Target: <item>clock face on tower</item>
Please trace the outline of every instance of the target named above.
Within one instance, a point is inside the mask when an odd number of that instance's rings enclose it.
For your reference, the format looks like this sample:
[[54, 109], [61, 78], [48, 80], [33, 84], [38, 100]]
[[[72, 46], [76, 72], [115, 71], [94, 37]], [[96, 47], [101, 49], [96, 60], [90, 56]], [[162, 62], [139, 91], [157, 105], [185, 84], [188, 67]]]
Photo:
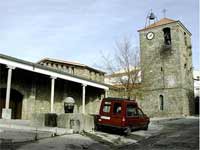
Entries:
[[153, 32], [149, 32], [146, 34], [146, 38], [149, 40], [152, 40], [154, 37], [154, 33]]

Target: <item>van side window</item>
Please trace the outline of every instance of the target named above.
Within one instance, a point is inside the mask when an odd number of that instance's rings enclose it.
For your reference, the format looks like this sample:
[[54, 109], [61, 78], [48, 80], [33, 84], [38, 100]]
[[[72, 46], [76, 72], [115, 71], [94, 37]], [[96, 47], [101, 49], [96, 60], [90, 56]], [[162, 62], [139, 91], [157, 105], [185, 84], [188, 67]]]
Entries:
[[144, 116], [144, 113], [139, 109], [137, 109], [139, 117], [140, 116]]
[[134, 116], [138, 116], [137, 110], [135, 105], [128, 104], [127, 107], [127, 113], [126, 113], [128, 117]]
[[121, 112], [121, 107], [122, 109], [121, 103], [114, 103], [113, 113], [116, 114], [120, 114]]
[[105, 103], [103, 107], [103, 112], [108, 113], [110, 112], [111, 104], [112, 103], [106, 102]]

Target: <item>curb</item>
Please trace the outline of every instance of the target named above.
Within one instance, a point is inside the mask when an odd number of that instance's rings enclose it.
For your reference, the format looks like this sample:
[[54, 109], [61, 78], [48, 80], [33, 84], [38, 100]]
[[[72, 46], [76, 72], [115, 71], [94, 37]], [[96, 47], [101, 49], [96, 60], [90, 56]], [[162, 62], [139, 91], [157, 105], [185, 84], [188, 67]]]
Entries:
[[161, 123], [169, 121], [177, 120], [185, 118], [186, 117], [178, 117], [174, 118], [161, 118], [157, 120], [155, 118], [155, 121], [152, 117], [152, 120], [150, 117], [150, 123], [157, 124], [157, 123]]
[[[71, 129], [60, 128], [40, 127], [34, 127], [24, 126], [9, 124], [0, 124], [0, 128], [1, 128], [10, 129], [16, 129], [16, 131], [25, 132], [29, 132], [30, 134], [30, 136], [24, 137], [23, 136], [17, 139], [11, 139], [12, 137], [1, 136], [0, 139], [0, 145], [3, 140], [10, 140], [13, 142], [11, 143], [16, 143], [31, 142], [47, 138], [49, 138], [58, 136], [67, 135], [73, 134], [73, 130]], [[1, 132], [3, 136], [4, 134], [2, 132], [4, 132], [4, 129], [1, 130], [0, 134]]]
[[71, 134], [73, 133], [73, 129], [58, 128], [56, 127], [36, 127], [32, 126], [34, 127], [26, 126], [15, 125], [9, 124], [0, 124], [0, 128], [14, 129], [18, 130], [18, 129], [20, 130], [32, 132], [38, 132], [36, 131], [43, 132], [49, 132], [53, 133], [57, 135]]

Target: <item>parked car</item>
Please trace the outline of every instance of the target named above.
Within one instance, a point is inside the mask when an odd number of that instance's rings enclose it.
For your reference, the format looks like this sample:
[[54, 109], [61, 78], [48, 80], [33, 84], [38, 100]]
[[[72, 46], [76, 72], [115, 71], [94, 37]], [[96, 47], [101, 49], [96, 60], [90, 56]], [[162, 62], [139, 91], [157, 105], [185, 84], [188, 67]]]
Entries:
[[134, 100], [125, 99], [117, 98], [104, 98], [102, 101], [100, 109], [99, 114], [97, 117], [96, 125], [97, 129], [104, 128], [120, 129], [122, 131], [126, 134], [130, 134], [133, 129], [142, 129], [147, 130], [150, 121], [149, 117], [145, 114], [143, 112], [138, 106], [137, 102]]

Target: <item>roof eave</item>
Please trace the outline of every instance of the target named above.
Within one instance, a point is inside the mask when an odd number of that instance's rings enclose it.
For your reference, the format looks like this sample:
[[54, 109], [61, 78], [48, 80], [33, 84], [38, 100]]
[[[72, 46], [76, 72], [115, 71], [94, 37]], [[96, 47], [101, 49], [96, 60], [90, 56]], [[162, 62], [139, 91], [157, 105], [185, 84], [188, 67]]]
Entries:
[[187, 31], [190, 36], [192, 35], [190, 31], [183, 25], [181, 21], [178, 20], [178, 22], [182, 28], [183, 28]]
[[152, 27], [140, 29], [141, 30], [137, 30], [137, 32], [145, 31], [146, 30], [156, 28], [160, 26], [162, 26], [170, 24], [177, 22], [181, 22], [179, 20], [177, 21], [171, 22], [164, 24]]
[[[37, 72], [35, 71], [38, 67], [38, 69], [41, 69], [52, 72], [53, 73], [59, 74], [63, 76], [63, 75], [66, 76], [74, 78], [77, 78], [78, 80], [86, 82], [91, 83], [91, 86], [96, 85], [100, 85], [98, 86], [93, 86], [96, 87], [107, 89], [109, 89], [107, 84], [94, 81], [74, 75], [61, 71], [48, 67], [35, 63], [34, 63], [20, 59], [13, 57], [2, 54], [0, 54], [0, 59], [7, 60], [12, 61], [10, 62], [15, 62], [15, 63], [27, 65], [27, 66], [32, 67], [31, 71], [35, 70], [33, 71]], [[25, 69], [26, 70], [25, 68], [21, 67], [22, 68], [18, 67], [21, 69]], [[30, 70], [31, 69], [27, 70], [30, 71]], [[13, 66], [16, 67], [18, 66]]]

